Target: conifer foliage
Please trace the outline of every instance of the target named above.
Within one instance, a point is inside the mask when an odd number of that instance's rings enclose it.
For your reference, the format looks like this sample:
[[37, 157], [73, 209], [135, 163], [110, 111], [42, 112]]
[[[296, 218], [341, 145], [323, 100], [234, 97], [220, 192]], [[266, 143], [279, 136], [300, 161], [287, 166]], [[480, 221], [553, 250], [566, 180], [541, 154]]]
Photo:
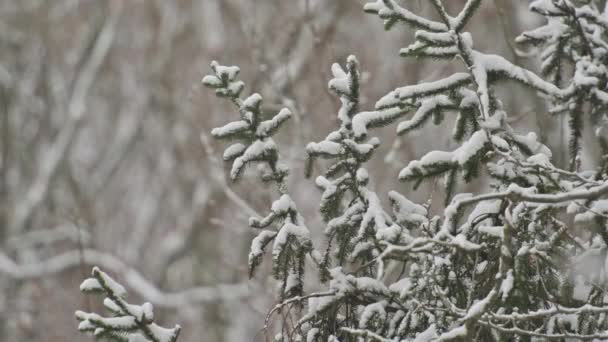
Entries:
[[148, 341], [153, 342], [173, 342], [177, 341], [181, 328], [179, 325], [171, 329], [164, 328], [154, 323], [153, 305], [149, 303], [138, 305], [129, 304], [125, 299], [127, 293], [124, 287], [118, 283], [107, 274], [95, 267], [92, 272], [92, 277], [84, 280], [80, 287], [81, 291], [87, 293], [100, 293], [106, 296], [103, 302], [104, 307], [112, 313], [113, 317], [105, 317], [95, 313], [88, 313], [81, 311], [76, 311], [76, 317], [80, 322], [78, 329], [83, 332], [91, 332], [96, 338], [124, 342]]
[[[319, 210], [324, 222], [325, 243], [315, 248], [303, 218], [287, 190], [288, 168], [281, 163], [279, 150], [272, 137], [292, 115], [287, 108], [266, 119], [261, 112], [262, 96], [254, 94], [242, 99], [244, 83], [238, 79], [239, 67], [211, 63], [212, 73], [202, 83], [236, 106], [238, 119], [212, 131], [214, 137], [231, 141], [223, 159], [231, 164], [231, 180], [242, 179], [246, 166], [256, 163], [263, 170], [262, 180], [276, 185], [277, 196], [267, 216], [251, 218], [249, 224], [260, 232], [252, 242], [249, 263], [251, 276], [264, 258], [266, 249], [272, 249], [272, 271], [279, 284], [280, 301], [268, 314], [265, 329], [275, 317], [283, 325], [276, 341], [493, 341], [608, 340], [608, 229], [607, 141], [605, 128], [608, 87], [608, 17], [598, 1], [538, 0], [531, 2], [530, 9], [546, 17], [548, 23], [517, 38], [518, 43], [539, 47], [542, 77], [497, 55], [477, 51], [471, 34], [464, 31], [483, 0], [469, 0], [455, 17], [447, 12], [441, 0], [429, 0], [436, 10], [438, 20], [420, 17], [395, 0], [375, 0], [366, 4], [363, 10], [382, 19], [387, 30], [403, 24], [416, 28], [415, 42], [399, 51], [405, 57], [444, 59], [463, 65], [465, 70], [435, 81], [400, 87], [381, 97], [369, 111], [360, 109], [361, 79], [358, 60], [350, 55], [343, 65], [333, 64], [329, 89], [342, 101], [337, 113], [340, 126], [321, 141], [307, 144], [307, 172], [310, 176], [316, 159], [326, 159], [327, 169], [313, 181], [321, 191]], [[416, 187], [440, 176], [446, 183], [445, 210], [433, 216], [428, 203], [418, 204], [394, 190], [384, 196], [374, 193], [370, 175], [364, 166], [381, 144], [378, 138], [370, 137], [373, 129], [394, 124], [399, 136], [419, 129], [430, 121], [441, 126], [449, 115], [455, 116], [453, 138], [462, 144], [452, 151], [430, 151], [418, 160], [408, 161], [397, 178]], [[567, 167], [553, 165], [551, 150], [532, 132], [518, 132], [509, 124], [508, 115], [494, 89], [499, 82], [518, 82], [548, 101], [552, 113], [569, 115], [571, 158]], [[83, 329], [118, 336], [122, 330], [139, 329], [147, 339], [148, 315], [132, 313], [99, 270], [94, 270], [93, 288], [103, 288], [119, 313], [132, 318], [115, 329], [93, 314], [78, 314]], [[596, 168], [581, 171], [581, 136], [584, 122], [593, 126], [604, 156]], [[478, 194], [458, 193], [458, 184], [482, 177], [490, 177], [488, 190]], [[319, 281], [322, 291], [308, 291], [304, 270], [317, 268]]]
[[[285, 179], [289, 170], [278, 162], [279, 154], [272, 136], [291, 115], [290, 111], [285, 108], [268, 120], [262, 121], [261, 105], [262, 97], [256, 93], [241, 101], [240, 95], [245, 83], [236, 79], [240, 68], [233, 66], [223, 66], [214, 61], [211, 65], [214, 74], [206, 76], [203, 80], [203, 84], [214, 89], [219, 97], [227, 97], [237, 108], [240, 115], [240, 120], [229, 123], [222, 127], [213, 129], [211, 133], [215, 138], [230, 138], [240, 141], [225, 149], [224, 160], [232, 163], [230, 178], [234, 181], [241, 177], [241, 172], [247, 164], [256, 163], [266, 167], [266, 171], [262, 176], [263, 181], [276, 184], [280, 196], [272, 205], [270, 214], [263, 218], [251, 218], [249, 222], [250, 226], [261, 230], [260, 234], [253, 240], [249, 257], [249, 267], [251, 276], [261, 261], [266, 246], [272, 242], [273, 272], [280, 284], [282, 299], [302, 294], [305, 256], [313, 251], [309, 232], [287, 190]], [[276, 231], [266, 229], [274, 223], [279, 227]]]
[[[581, 140], [585, 114], [590, 117], [592, 124], [603, 127], [603, 120], [608, 104], [608, 91], [607, 87], [608, 73], [606, 67], [608, 60], [606, 41], [606, 31], [608, 27], [608, 16], [602, 13], [593, 2], [588, 3], [569, 1], [534, 1], [530, 6], [531, 10], [546, 17], [548, 22], [537, 29], [524, 33], [516, 39], [517, 43], [541, 47], [541, 72], [556, 85], [568, 84], [565, 90], [567, 94], [562, 101], [558, 101], [553, 108], [552, 113], [568, 114], [571, 133], [570, 144], [570, 169], [575, 169], [581, 147]], [[564, 67], [574, 68], [573, 76], [564, 80]], [[606, 153], [606, 142], [602, 132], [597, 132], [602, 148]]]

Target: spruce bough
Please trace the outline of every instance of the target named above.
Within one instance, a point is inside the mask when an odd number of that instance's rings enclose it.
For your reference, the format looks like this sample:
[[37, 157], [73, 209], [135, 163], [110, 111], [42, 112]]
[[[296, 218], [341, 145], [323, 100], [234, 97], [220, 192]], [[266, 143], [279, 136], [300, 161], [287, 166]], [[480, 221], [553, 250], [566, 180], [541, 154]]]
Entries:
[[[280, 303], [270, 310], [265, 323], [294, 314], [297, 320], [284, 319], [277, 341], [489, 341], [608, 340], [607, 254], [608, 250], [608, 203], [606, 117], [608, 98], [608, 17], [600, 7], [600, 1], [535, 0], [529, 9], [546, 17], [548, 23], [517, 38], [517, 43], [535, 46], [540, 52], [542, 77], [497, 55], [476, 51], [472, 36], [464, 30], [483, 0], [469, 0], [455, 17], [448, 14], [441, 0], [429, 0], [441, 20], [420, 17], [393, 0], [376, 0], [365, 5], [363, 10], [382, 19], [387, 30], [403, 24], [416, 28], [415, 42], [399, 51], [403, 57], [446, 59], [464, 66], [466, 70], [435, 81], [400, 87], [383, 96], [370, 111], [360, 109], [361, 82], [358, 60], [350, 55], [343, 65], [333, 64], [329, 88], [342, 102], [337, 114], [340, 126], [321, 141], [307, 144], [307, 172], [310, 176], [313, 163], [320, 158], [330, 161], [326, 170], [313, 181], [322, 192], [319, 211], [325, 223], [325, 244], [314, 246], [308, 229], [287, 187], [288, 167], [281, 163], [279, 149], [272, 137], [290, 118], [291, 112], [284, 108], [267, 120], [261, 113], [262, 97], [258, 94], [240, 97], [246, 85], [238, 79], [239, 67], [211, 63], [212, 71], [202, 82], [234, 105], [239, 119], [211, 131], [214, 137], [232, 142], [222, 157], [231, 164], [231, 180], [240, 180], [246, 167], [256, 163], [262, 171], [261, 180], [275, 184], [277, 196], [267, 216], [250, 218], [249, 225], [260, 232], [252, 243], [248, 261], [251, 277], [264, 258], [266, 250], [272, 250], [272, 272], [277, 281]], [[431, 215], [428, 203], [418, 205], [396, 191], [388, 192], [387, 201], [373, 191], [365, 165], [381, 142], [370, 135], [374, 128], [395, 124], [399, 136], [417, 130], [431, 121], [440, 126], [449, 115], [456, 115], [452, 137], [462, 145], [453, 151], [431, 151], [404, 166], [397, 178], [416, 187], [440, 176], [446, 183], [445, 209], [438, 215]], [[493, 88], [500, 82], [521, 83], [547, 100], [554, 115], [568, 115], [570, 158], [566, 169], [552, 164], [552, 151], [531, 132], [518, 132], [509, 125], [508, 115]], [[595, 169], [581, 170], [582, 136], [584, 124], [592, 125], [602, 154]], [[479, 194], [458, 193], [458, 184], [482, 177], [492, 178], [487, 191]], [[323, 291], [308, 292], [303, 273], [308, 266], [317, 269]], [[91, 331], [92, 317], [79, 312], [85, 328]], [[99, 325], [107, 336], [115, 334], [110, 326]], [[602, 266], [586, 272], [580, 270], [591, 263]]]

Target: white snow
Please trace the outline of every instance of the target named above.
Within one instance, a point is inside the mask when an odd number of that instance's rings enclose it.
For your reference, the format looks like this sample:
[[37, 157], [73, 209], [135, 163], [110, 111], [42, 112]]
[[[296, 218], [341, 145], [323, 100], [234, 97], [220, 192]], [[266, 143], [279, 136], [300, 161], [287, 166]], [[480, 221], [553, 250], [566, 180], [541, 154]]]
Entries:
[[265, 230], [259, 233], [251, 242], [250, 257], [251, 259], [251, 255], [260, 255], [264, 253], [263, 247], [268, 241], [269, 240], [273, 238], [277, 235], [277, 233], [269, 230]]
[[553, 167], [553, 165], [551, 164], [549, 156], [545, 154], [541, 153], [537, 153], [527, 158], [527, 161], [530, 163], [545, 167]]
[[481, 246], [477, 244], [467, 240], [466, 238], [463, 234], [459, 234], [457, 235], [451, 239], [451, 243], [456, 246], [464, 250], [471, 251], [475, 251], [481, 249]]
[[457, 162], [461, 166], [469, 162], [471, 158], [477, 154], [483, 149], [485, 145], [488, 141], [487, 136], [488, 133], [483, 131], [476, 131], [462, 146], [453, 152], [452, 162]]
[[366, 306], [360, 314], [359, 317], [359, 328], [367, 328], [370, 320], [374, 317], [380, 321], [386, 320], [387, 314], [384, 308], [389, 304], [385, 301], [381, 301]]
[[230, 83], [227, 88], [230, 94], [239, 94], [243, 89], [245, 85], [244, 82], [240, 81], [236, 81], [234, 82], [230, 82]]
[[286, 108], [282, 108], [272, 119], [261, 122], [258, 126], [256, 130], [256, 135], [262, 137], [267, 137], [269, 136], [280, 127], [281, 124], [291, 118], [292, 114], [290, 110]]
[[387, 223], [390, 219], [383, 209], [381, 203], [379, 199], [375, 193], [365, 189], [362, 189], [362, 191], [367, 200], [368, 207], [362, 218], [360, 228], [357, 237], [362, 238], [367, 229], [372, 226], [372, 222], [375, 230], [376, 231], [387, 228]]
[[367, 183], [369, 179], [369, 175], [367, 170], [364, 168], [360, 168], [357, 170], [356, 177], [357, 181], [360, 183]]
[[212, 61], [211, 65], [212, 67], [215, 71], [217, 76], [221, 78], [226, 78], [230, 81], [234, 80], [240, 71], [240, 68], [236, 66], [225, 66], [221, 65], [216, 61]]
[[175, 341], [175, 339], [181, 328], [178, 324], [175, 328], [164, 328], [153, 323], [148, 325], [149, 328], [155, 336], [159, 341], [160, 342], [166, 342]]
[[99, 291], [103, 290], [103, 288], [97, 279], [93, 278], [88, 278], [83, 281], [80, 286], [80, 290], [84, 292], [85, 291], [91, 291], [91, 292], [95, 291]]
[[[478, 154], [488, 143], [487, 132], [480, 130], [474, 133], [469, 139], [458, 148], [452, 152], [440, 151], [433, 151], [429, 152], [419, 160], [413, 160], [400, 172], [399, 177], [401, 179], [406, 179], [418, 174], [425, 174], [425, 168], [440, 164], [451, 164], [461, 166], [465, 165], [470, 159]], [[492, 142], [497, 145], [504, 147], [505, 141], [496, 136], [492, 136]]]
[[109, 289], [112, 293], [118, 297], [125, 297], [127, 292], [125, 288], [104, 272], [99, 269], [98, 267], [94, 267], [92, 272], [95, 277], [99, 277], [103, 283], [101, 285], [105, 288]]
[[117, 313], [121, 313], [122, 311], [121, 307], [114, 301], [113, 300], [109, 298], [105, 298], [103, 301], [104, 306], [111, 311]]
[[234, 121], [227, 124], [221, 127], [215, 128], [210, 133], [215, 137], [220, 138], [239, 133], [244, 132], [250, 129], [250, 123], [244, 120], [240, 120], [238, 121]]
[[405, 277], [394, 283], [389, 286], [389, 290], [398, 294], [400, 298], [405, 298], [409, 293], [412, 286], [412, 283], [410, 279], [411, 278]]
[[202, 82], [205, 85], [209, 87], [216, 88], [222, 87], [223, 85], [223, 83], [221, 79], [213, 75], [207, 75], [203, 77]]
[[424, 331], [416, 335], [415, 339], [411, 342], [431, 342], [436, 340], [438, 336], [435, 324], [430, 324], [428, 328]]
[[305, 227], [300, 225], [296, 225], [290, 222], [285, 222], [283, 226], [280, 229], [275, 239], [273, 246], [273, 255], [276, 257], [281, 254], [287, 242], [289, 237], [293, 237], [297, 240], [300, 245], [304, 244], [310, 241], [310, 234], [309, 230]]
[[514, 280], [513, 271], [511, 268], [507, 273], [506, 278], [502, 281], [500, 289], [500, 291], [502, 294], [502, 298], [503, 302], [506, 301], [510, 293], [514, 286]]
[[480, 226], [477, 228], [479, 232], [495, 237], [502, 239], [504, 235], [504, 226]]
[[325, 140], [318, 143], [310, 142], [306, 147], [307, 152], [310, 154], [316, 154], [332, 156], [337, 156], [345, 153], [344, 147], [339, 143]]
[[223, 159], [227, 161], [235, 158], [241, 155], [246, 150], [247, 146], [241, 143], [235, 143], [226, 148], [223, 155]]
[[384, 122], [389, 122], [399, 117], [404, 114], [406, 110], [396, 107], [382, 110], [363, 112], [358, 113], [353, 117], [352, 122], [352, 129], [354, 134], [356, 138], [360, 138], [366, 136], [368, 129], [375, 127], [376, 124]]
[[316, 338], [320, 332], [318, 328], [311, 328], [307, 333], [307, 335], [306, 342], [315, 342], [316, 340]]
[[257, 140], [250, 145], [243, 153], [243, 154], [234, 160], [232, 169], [230, 174], [232, 179], [236, 179], [241, 170], [247, 163], [258, 160], [263, 160], [266, 155], [276, 152], [276, 146], [273, 140], [269, 138], [263, 140]]
[[485, 76], [481, 73], [490, 72], [499, 72], [504, 74], [513, 79], [529, 85], [547, 94], [559, 96], [563, 95], [565, 93], [556, 86], [544, 80], [532, 72], [513, 64], [500, 55], [485, 54], [472, 50], [473, 56], [475, 62], [475, 66], [480, 68], [479, 73], [476, 77], [477, 82], [481, 81], [487, 88], [487, 84], [484, 80]]
[[471, 80], [471, 76], [467, 73], [455, 73], [455, 74], [437, 81], [429, 82], [398, 88], [388, 94], [379, 100], [376, 104], [376, 109], [382, 109], [396, 106], [405, 101], [406, 100], [416, 97], [430, 96], [444, 91], [448, 89], [456, 88], [468, 84]]
[[349, 94], [350, 92], [351, 83], [350, 79], [348, 75], [342, 68], [338, 63], [334, 63], [331, 68], [334, 77], [329, 81], [328, 86], [329, 88], [334, 90], [339, 93], [345, 94]]
[[249, 258], [249, 263], [251, 264], [254, 258], [260, 257], [264, 252], [263, 247], [273, 238], [277, 235], [277, 232], [265, 230], [261, 232], [252, 240], [250, 249]]
[[86, 313], [81, 311], [77, 311], [76, 315], [80, 320], [89, 322], [85, 323], [80, 323], [84, 326], [90, 326], [91, 324], [94, 326], [98, 326], [97, 322], [104, 326], [107, 326], [117, 330], [129, 330], [133, 329], [137, 327], [135, 317], [131, 316], [109, 317], [104, 317], [99, 315], [95, 313]]
[[367, 293], [373, 293], [387, 295], [389, 294], [389, 292], [385, 285], [380, 281], [376, 279], [368, 277], [355, 277], [351, 275], [348, 275], [347, 278], [350, 282], [354, 282], [356, 285], [356, 289], [362, 292]]
[[400, 123], [397, 128], [397, 134], [403, 134], [409, 131], [418, 127], [423, 123], [428, 120], [433, 111], [440, 109], [442, 107], [452, 106], [455, 104], [445, 95], [439, 95], [427, 98], [421, 101], [419, 108], [411, 119]]
[[491, 302], [494, 298], [496, 294], [496, 290], [492, 289], [488, 295], [482, 299], [474, 303], [468, 310], [466, 316], [462, 320], [467, 320], [477, 318], [481, 316], [487, 309]]
[[274, 201], [271, 207], [271, 211], [277, 214], [283, 214], [289, 211], [290, 210], [295, 210], [295, 204], [289, 195], [285, 194], [283, 194], [280, 198]]
[[390, 191], [388, 195], [390, 200], [393, 205], [395, 217], [399, 222], [408, 222], [414, 224], [422, 224], [428, 222], [427, 216], [428, 214], [427, 209], [423, 206], [415, 203], [411, 201], [404, 196], [395, 191]]
[[576, 215], [574, 219], [576, 223], [589, 222], [596, 218], [598, 216], [604, 215], [608, 215], [608, 200], [598, 200], [594, 202], [588, 207], [590, 209], [582, 209], [584, 212]]
[[254, 93], [245, 99], [242, 104], [244, 108], [251, 110], [257, 110], [257, 109], [260, 105], [262, 101], [263, 100], [261, 95], [257, 93]]
[[440, 335], [438, 340], [436, 341], [449, 341], [454, 340], [458, 338], [462, 338], [466, 337], [467, 333], [467, 329], [465, 325], [463, 325], [456, 328], [450, 330]]
[[379, 139], [374, 137], [367, 143], [358, 143], [350, 139], [343, 140], [343, 144], [347, 146], [350, 151], [359, 157], [363, 157], [367, 155], [373, 151], [375, 147], [379, 146]]
[[407, 22], [417, 26], [423, 28], [433, 31], [446, 31], [447, 29], [445, 24], [429, 20], [415, 14], [402, 7], [394, 0], [377, 0], [374, 2], [369, 2], [364, 5], [364, 11], [378, 14], [380, 18], [387, 19], [396, 16]]
[[431, 32], [423, 30], [417, 30], [415, 33], [415, 38], [421, 40], [434, 43], [436, 44], [445, 45], [453, 44], [454, 42], [453, 35], [448, 32]]

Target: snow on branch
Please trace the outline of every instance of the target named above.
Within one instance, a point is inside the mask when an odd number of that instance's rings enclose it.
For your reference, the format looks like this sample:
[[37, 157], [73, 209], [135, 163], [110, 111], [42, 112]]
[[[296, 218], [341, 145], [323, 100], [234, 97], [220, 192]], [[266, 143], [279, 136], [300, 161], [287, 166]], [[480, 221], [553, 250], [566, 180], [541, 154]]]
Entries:
[[291, 116], [291, 110], [283, 108], [269, 120], [262, 120], [262, 96], [255, 93], [241, 101], [240, 95], [244, 87], [244, 82], [237, 79], [240, 69], [235, 66], [224, 66], [215, 61], [210, 64], [214, 74], [205, 76], [202, 81], [204, 85], [215, 90], [217, 96], [227, 98], [236, 105], [241, 117], [239, 121], [234, 121], [212, 130], [211, 134], [216, 138], [235, 140], [240, 141], [226, 148], [224, 155], [224, 160], [232, 162], [230, 177], [233, 181], [237, 180], [246, 166], [252, 163], [268, 164], [270, 171], [265, 177], [277, 181], [278, 187], [284, 187], [283, 180], [289, 171], [278, 163], [278, 150], [272, 137]]
[[[552, 78], [555, 83], [569, 84], [564, 90], [561, 99], [553, 104], [552, 114], [567, 114], [570, 132], [570, 171], [575, 170], [580, 153], [583, 124], [582, 116], [587, 111], [594, 120], [603, 116], [608, 105], [608, 93], [606, 59], [608, 52], [608, 41], [606, 37], [608, 28], [606, 16], [595, 2], [581, 3], [568, 0], [558, 1], [535, 1], [530, 4], [529, 9], [546, 17], [547, 21], [544, 25], [523, 33], [517, 38], [516, 42], [538, 48], [542, 71], [545, 76]], [[596, 136], [601, 144], [603, 139], [596, 131]], [[585, 106], [589, 106], [590, 110], [584, 110]]]
[[82, 332], [90, 332], [97, 338], [110, 338], [120, 341], [176, 342], [182, 329], [178, 324], [173, 328], [164, 328], [154, 323], [153, 305], [147, 302], [142, 305], [129, 304], [126, 300], [127, 293], [124, 287], [98, 268], [94, 267], [92, 271], [92, 277], [83, 281], [79, 289], [85, 293], [101, 293], [106, 297], [103, 302], [106, 309], [111, 312], [112, 316], [107, 317], [94, 313], [89, 313], [77, 310], [75, 314], [80, 323], [78, 329]]
[[[303, 292], [304, 263], [307, 255], [316, 255], [310, 239], [310, 233], [289, 194], [285, 180], [289, 170], [279, 162], [279, 154], [275, 141], [271, 138], [291, 116], [289, 109], [284, 108], [268, 120], [262, 120], [262, 96], [255, 93], [242, 100], [240, 96], [245, 83], [237, 79], [240, 69], [235, 66], [224, 66], [215, 61], [210, 64], [214, 74], [205, 76], [201, 82], [208, 87], [214, 89], [218, 96], [229, 98], [239, 111], [240, 120], [231, 122], [221, 127], [213, 129], [211, 133], [215, 138], [230, 140], [235, 142], [226, 149], [223, 156], [225, 161], [233, 163], [230, 176], [233, 181], [238, 179], [247, 165], [254, 163], [267, 166], [267, 172], [262, 175], [262, 181], [275, 183], [281, 197], [272, 204], [271, 211], [264, 219], [253, 217], [248, 221], [252, 228], [266, 228], [274, 224], [277, 228], [273, 230], [262, 230], [257, 237], [253, 239], [249, 255], [249, 275], [253, 275], [263, 258], [266, 246], [273, 242], [273, 273], [276, 279], [280, 281], [279, 291], [283, 299], [299, 295]], [[347, 80], [337, 79], [332, 85], [337, 92], [346, 92], [353, 88], [358, 80]], [[339, 75], [345, 74], [343, 70], [335, 70]]]
[[364, 5], [364, 11], [370, 13], [376, 14], [384, 20], [385, 29], [389, 29], [397, 22], [401, 21], [418, 28], [423, 28], [430, 31], [437, 32], [446, 31], [448, 27], [438, 22], [432, 21], [417, 15], [400, 6], [395, 0], [376, 0], [375, 2], [371, 2]]
[[[354, 339], [376, 341], [479, 341], [528, 339], [549, 340], [567, 339], [588, 340], [605, 338], [608, 327], [608, 300], [605, 294], [608, 209], [608, 144], [603, 127], [608, 107], [608, 45], [606, 41], [608, 22], [595, 1], [583, 3], [569, 0], [535, 0], [529, 8], [547, 18], [547, 24], [523, 34], [517, 42], [542, 48], [542, 77], [499, 56], [475, 50], [472, 34], [464, 31], [479, 8], [482, 0], [468, 0], [456, 16], [450, 16], [441, 0], [428, 1], [437, 12], [435, 19], [424, 18], [394, 0], [378, 0], [367, 3], [363, 10], [381, 17], [387, 30], [401, 22], [415, 28], [414, 42], [399, 52], [405, 57], [446, 58], [461, 64], [465, 70], [437, 80], [399, 87], [378, 100], [372, 110], [361, 110], [361, 69], [354, 55], [332, 66], [328, 89], [341, 100], [336, 115], [340, 125], [328, 133], [325, 139], [307, 144], [306, 176], [310, 175], [318, 158], [326, 166], [313, 182], [320, 189], [319, 211], [324, 222], [324, 251], [317, 250], [303, 216], [287, 188], [287, 168], [279, 163], [279, 150], [273, 137], [292, 116], [287, 108], [266, 117], [262, 96], [256, 93], [241, 98], [245, 83], [239, 79], [239, 67], [211, 63], [212, 73], [202, 79], [204, 84], [235, 105], [238, 117], [211, 132], [214, 137], [230, 142], [222, 156], [231, 166], [231, 179], [240, 180], [246, 167], [256, 163], [263, 173], [261, 180], [276, 185], [277, 194], [267, 214], [251, 217], [249, 225], [260, 232], [250, 245], [249, 272], [252, 276], [268, 251], [272, 256], [272, 272], [277, 282], [279, 301], [268, 313], [263, 330], [271, 334], [270, 318], [276, 317], [284, 323], [275, 340], [337, 341]], [[381, 146], [378, 138], [370, 137], [372, 130], [402, 120], [396, 127], [397, 135], [417, 131], [430, 121], [441, 126], [446, 115], [454, 115], [453, 137], [461, 145], [448, 151], [429, 150], [417, 160], [410, 160], [398, 175], [401, 180], [414, 182], [414, 187], [439, 176], [444, 178], [445, 209], [434, 201], [433, 191], [422, 205], [393, 190], [383, 197], [374, 191], [374, 178], [365, 166]], [[563, 169], [552, 159], [553, 153], [534, 132], [517, 132], [494, 87], [501, 81], [513, 81], [529, 87], [551, 104], [553, 113], [570, 114], [571, 152], [570, 170]], [[106, 307], [118, 317], [105, 317], [92, 313], [78, 313], [83, 330], [124, 339], [128, 334], [150, 340], [176, 337], [180, 330], [153, 328], [152, 305], [133, 306], [124, 300], [125, 290], [96, 268], [92, 277], [83, 283], [83, 290], [101, 291], [108, 296]], [[22, 280], [71, 265], [73, 259], [49, 260], [36, 265], [17, 265], [0, 253], [0, 271]], [[586, 117], [596, 130], [602, 156], [594, 169], [580, 170], [582, 128]], [[131, 270], [125, 273], [125, 283], [148, 299], [149, 283], [135, 281]], [[476, 194], [458, 192], [459, 179], [478, 182]], [[309, 276], [318, 292], [307, 292]], [[105, 267], [115, 263], [100, 257], [98, 264]], [[318, 271], [318, 280], [306, 273], [310, 267]], [[162, 336], [150, 337], [160, 331], [171, 332]], [[84, 252], [85, 258], [93, 258], [92, 252]]]

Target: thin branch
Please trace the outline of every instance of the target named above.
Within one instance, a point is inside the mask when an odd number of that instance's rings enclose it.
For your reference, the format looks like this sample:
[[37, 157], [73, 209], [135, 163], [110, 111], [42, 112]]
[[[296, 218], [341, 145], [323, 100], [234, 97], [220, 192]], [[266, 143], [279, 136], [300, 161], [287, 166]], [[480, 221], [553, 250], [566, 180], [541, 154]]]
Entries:
[[[82, 256], [87, 265], [95, 265], [121, 275], [121, 280], [135, 292], [147, 301], [160, 307], [177, 308], [184, 306], [190, 306], [206, 302], [220, 300], [236, 300], [249, 296], [251, 292], [249, 283], [221, 284], [212, 286], [196, 287], [178, 292], [165, 292], [158, 288], [140, 273], [126, 264], [121, 260], [110, 254], [91, 249], [83, 249]], [[80, 266], [81, 251], [75, 250], [51, 257], [37, 263], [17, 264], [0, 250], [0, 273], [8, 277], [19, 280], [34, 280], [49, 276], [55, 275], [73, 268]]]
[[114, 41], [116, 26], [122, 12], [122, 6], [110, 6], [111, 10], [96, 40], [91, 53], [76, 80], [67, 108], [68, 120], [51, 147], [45, 153], [37, 169], [39, 173], [29, 188], [25, 193], [24, 198], [15, 205], [13, 218], [9, 226], [13, 232], [21, 231], [28, 220], [45, 198], [49, 190], [51, 182], [59, 169], [60, 164], [66, 157], [75, 138], [77, 130], [85, 114], [87, 96]]

